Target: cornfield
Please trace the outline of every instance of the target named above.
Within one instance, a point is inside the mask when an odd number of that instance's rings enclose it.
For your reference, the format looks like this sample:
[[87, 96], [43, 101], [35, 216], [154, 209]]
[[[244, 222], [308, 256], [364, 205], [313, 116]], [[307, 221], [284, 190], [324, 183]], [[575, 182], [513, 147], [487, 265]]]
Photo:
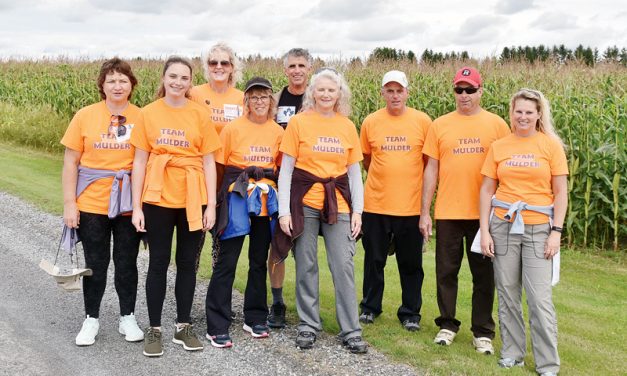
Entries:
[[[479, 64], [484, 80], [482, 106], [508, 120], [508, 98], [521, 87], [539, 89], [550, 99], [556, 127], [566, 144], [570, 171], [569, 184], [569, 205], [566, 222], [566, 242], [570, 246], [624, 251], [627, 247], [627, 187], [625, 136], [627, 125], [627, 69], [618, 65], [598, 65], [594, 68], [577, 65], [532, 65], [521, 63], [502, 64], [488, 60]], [[0, 140], [54, 152], [63, 151], [59, 141], [72, 115], [80, 108], [99, 100], [95, 82], [101, 62], [73, 61], [7, 61], [0, 63]], [[380, 63], [370, 64], [329, 62], [345, 73], [353, 94], [353, 120], [358, 127], [365, 116], [384, 105], [379, 94], [380, 79], [387, 69], [400, 69], [407, 73], [411, 83], [409, 106], [420, 109], [434, 118], [453, 110], [455, 105], [451, 91], [451, 80], [457, 66], [449, 62], [434, 66], [405, 63]], [[152, 101], [158, 85], [162, 62], [137, 59], [130, 62], [139, 81], [131, 100], [141, 107]], [[245, 61], [244, 80], [256, 75], [267, 77], [277, 90], [287, 83], [279, 60], [250, 58]], [[194, 79], [196, 83], [204, 82], [197, 58]], [[324, 62], [316, 61], [318, 67]]]

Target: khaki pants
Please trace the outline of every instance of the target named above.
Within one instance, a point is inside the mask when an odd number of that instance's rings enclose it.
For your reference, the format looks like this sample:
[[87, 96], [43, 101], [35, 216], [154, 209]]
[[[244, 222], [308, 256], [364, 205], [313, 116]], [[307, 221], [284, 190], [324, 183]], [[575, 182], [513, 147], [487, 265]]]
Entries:
[[493, 216], [490, 226], [490, 232], [495, 245], [494, 275], [498, 297], [498, 311], [502, 344], [501, 357], [523, 360], [526, 350], [525, 324], [523, 320], [521, 299], [523, 285], [527, 296], [532, 347], [537, 373], [552, 372], [558, 373], [560, 363], [557, 347], [557, 326], [556, 315], [552, 300], [552, 261], [544, 258], [544, 245], [550, 232], [550, 224], [526, 225], [524, 234], [510, 234], [511, 223]]

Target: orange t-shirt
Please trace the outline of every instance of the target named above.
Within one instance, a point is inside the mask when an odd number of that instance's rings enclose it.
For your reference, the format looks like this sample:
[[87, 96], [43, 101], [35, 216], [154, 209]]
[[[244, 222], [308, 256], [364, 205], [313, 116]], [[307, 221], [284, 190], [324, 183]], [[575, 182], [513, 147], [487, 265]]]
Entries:
[[[331, 118], [324, 117], [312, 110], [293, 116], [289, 122], [280, 147], [280, 151], [295, 158], [296, 160], [295, 166], [321, 178], [337, 177], [347, 172], [347, 167], [352, 164], [361, 161], [363, 157], [355, 125], [346, 117], [337, 113]], [[315, 183], [303, 198], [303, 204], [316, 209], [322, 209], [324, 202], [324, 186], [320, 183]], [[336, 193], [339, 213], [349, 213], [350, 209], [337, 188]]]
[[[119, 137], [113, 134], [109, 134], [109, 127], [112, 115], [104, 101], [102, 101], [82, 108], [78, 111], [70, 123], [61, 141], [63, 145], [70, 149], [81, 152], [80, 165], [91, 168], [117, 171], [122, 169], [131, 170], [134, 156], [134, 149], [129, 140], [140, 119], [140, 109], [131, 103], [120, 115], [126, 116], [126, 121], [123, 125], [126, 129], [126, 134]], [[113, 177], [96, 180], [90, 184], [77, 199], [77, 206], [80, 211], [98, 214], [108, 214], [109, 201]]]
[[[511, 203], [521, 200], [531, 205], [543, 206], [552, 205], [554, 198], [552, 187], [552, 176], [563, 175], [568, 175], [568, 166], [564, 150], [557, 139], [552, 138], [544, 133], [539, 132], [531, 137], [520, 137], [513, 134], [494, 142], [490, 148], [485, 161], [481, 170], [482, 174], [498, 181], [498, 187], [495, 195], [498, 200]], [[540, 224], [549, 222], [548, 216], [538, 212], [524, 210], [522, 214], [525, 224]], [[495, 215], [502, 219], [507, 211], [501, 208], [495, 208]]]
[[[131, 143], [137, 148], [151, 153], [147, 166], [146, 176], [148, 176], [152, 165], [153, 154], [168, 154], [179, 157], [195, 157], [200, 158], [221, 148], [220, 141], [207, 111], [193, 101], [187, 101], [186, 105], [180, 108], [175, 108], [167, 105], [163, 99], [158, 99], [141, 109], [143, 121], [139, 123], [131, 139]], [[163, 183], [160, 201], [157, 205], [172, 208], [182, 208], [186, 206], [186, 169], [167, 165], [163, 173]], [[207, 202], [206, 185], [202, 184], [200, 193], [203, 206]], [[144, 183], [144, 191], [149, 183], [147, 178]]]
[[200, 85], [194, 86], [190, 92], [192, 99], [210, 112], [211, 120], [215, 125], [217, 133], [220, 134], [225, 125], [237, 118], [243, 115], [243, 103], [244, 93], [236, 88], [230, 87], [225, 93], [218, 93], [211, 89], [210, 85], [208, 83]]
[[405, 112], [399, 116], [390, 115], [385, 107], [366, 117], [362, 125], [360, 136], [363, 153], [372, 155], [365, 186], [364, 211], [374, 213], [398, 216], [420, 215], [422, 179], [424, 168], [422, 154], [422, 148], [429, 128], [432, 122], [428, 115], [412, 108], [406, 108]]
[[490, 146], [495, 141], [511, 133], [507, 123], [497, 115], [482, 109], [478, 114], [468, 116], [462, 115], [455, 111], [437, 118], [429, 129], [423, 150], [424, 154], [439, 161], [438, 189], [435, 205], [435, 219], [479, 219], [479, 194], [482, 178], [480, 171]]

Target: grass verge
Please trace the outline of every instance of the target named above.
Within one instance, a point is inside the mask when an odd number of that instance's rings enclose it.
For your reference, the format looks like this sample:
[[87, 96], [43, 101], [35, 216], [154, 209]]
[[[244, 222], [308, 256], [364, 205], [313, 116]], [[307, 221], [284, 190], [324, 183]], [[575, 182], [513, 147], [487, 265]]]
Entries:
[[[559, 345], [562, 366], [561, 373], [568, 375], [624, 375], [624, 366], [627, 362], [627, 347], [623, 339], [627, 336], [627, 296], [624, 291], [627, 284], [627, 269], [625, 265], [625, 254], [613, 252], [610, 257], [602, 257], [592, 252], [563, 250], [561, 283], [554, 289], [554, 302], [558, 313]], [[468, 267], [464, 265], [460, 273], [458, 304], [458, 319], [462, 321], [462, 327], [452, 347], [443, 347], [432, 344], [432, 340], [438, 329], [432, 321], [438, 314], [436, 299], [433, 243], [424, 256], [425, 279], [423, 289], [422, 329], [414, 334], [404, 331], [396, 318], [396, 310], [400, 301], [400, 288], [395, 258], [389, 258], [386, 270], [386, 289], [383, 303], [384, 311], [374, 324], [364, 327], [364, 337], [369, 343], [395, 360], [413, 365], [422, 373], [429, 375], [535, 375], [530, 343], [525, 367], [504, 371], [496, 366], [497, 357], [478, 355], [471, 346], [472, 335], [469, 330], [472, 283]], [[60, 156], [28, 151], [22, 148], [0, 143], [0, 190], [19, 196], [46, 211], [58, 214], [62, 212], [60, 178], [62, 161]], [[333, 334], [339, 331], [335, 318], [334, 294], [323, 245], [319, 244], [321, 312], [325, 330]], [[284, 293], [288, 308], [288, 321], [295, 324], [298, 320], [294, 303], [294, 261], [291, 257], [286, 261], [287, 269]], [[245, 286], [247, 269], [247, 242], [239, 262], [235, 287], [242, 292]], [[360, 300], [363, 275], [363, 248], [359, 242], [355, 259], [355, 272], [358, 295]], [[199, 276], [206, 278], [210, 277], [210, 244], [206, 244]], [[496, 349], [501, 348], [497, 330]]]

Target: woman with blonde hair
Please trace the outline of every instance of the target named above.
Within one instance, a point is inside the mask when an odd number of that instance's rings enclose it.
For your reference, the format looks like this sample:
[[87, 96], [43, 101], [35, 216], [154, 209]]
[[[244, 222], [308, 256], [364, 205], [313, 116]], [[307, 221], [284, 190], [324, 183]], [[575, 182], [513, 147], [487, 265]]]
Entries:
[[563, 144], [553, 127], [549, 104], [541, 92], [529, 89], [522, 89], [513, 96], [510, 103], [510, 117], [512, 134], [494, 142], [491, 146], [481, 171], [484, 176], [480, 192], [480, 242], [483, 255], [494, 258], [494, 272], [499, 304], [498, 308], [502, 346], [499, 366], [505, 368], [523, 366], [526, 349], [525, 325], [522, 313], [522, 287], [526, 290], [532, 347], [538, 374], [546, 376], [556, 375], [559, 371], [560, 361], [557, 349], [557, 321], [552, 299], [552, 287], [555, 277], [553, 264], [559, 251], [568, 199], [567, 177], [568, 167]]
[[323, 235], [335, 291], [336, 315], [341, 331], [339, 335], [345, 347], [353, 353], [367, 353], [367, 345], [362, 339], [358, 316], [354, 276], [354, 265], [355, 243], [361, 229], [361, 215], [363, 211], [363, 187], [359, 162], [363, 157], [355, 125], [347, 117], [350, 112], [350, 89], [341, 74], [330, 68], [324, 68], [313, 75], [304, 97], [302, 112], [291, 118], [282, 141], [280, 151], [284, 154], [279, 179], [279, 220], [281, 231], [277, 231], [273, 240], [272, 258], [276, 263], [286, 258], [289, 251], [293, 246], [296, 268], [296, 303], [300, 320], [296, 342], [297, 347], [304, 349], [313, 347], [317, 333], [322, 329], [319, 311], [319, 280], [317, 256], [318, 233]]
[[189, 60], [172, 55], [165, 63], [157, 100], [144, 107], [141, 112], [143, 121], [139, 123], [130, 141], [135, 147], [133, 190], [133, 222], [138, 232], [146, 232], [150, 252], [146, 286], [147, 303], [150, 325], [146, 332], [143, 355], [151, 357], [161, 356], [163, 352], [162, 342], [161, 317], [166, 291], [168, 267], [171, 259], [173, 235], [176, 227], [176, 278], [175, 293], [177, 313], [173, 342], [189, 351], [202, 350], [203, 346], [192, 331], [191, 312], [196, 282], [197, 261], [203, 244], [204, 232], [212, 228], [215, 222], [216, 188], [216, 175], [214, 154], [220, 147], [219, 138], [206, 110], [196, 103], [188, 99], [192, 81], [192, 67]]

